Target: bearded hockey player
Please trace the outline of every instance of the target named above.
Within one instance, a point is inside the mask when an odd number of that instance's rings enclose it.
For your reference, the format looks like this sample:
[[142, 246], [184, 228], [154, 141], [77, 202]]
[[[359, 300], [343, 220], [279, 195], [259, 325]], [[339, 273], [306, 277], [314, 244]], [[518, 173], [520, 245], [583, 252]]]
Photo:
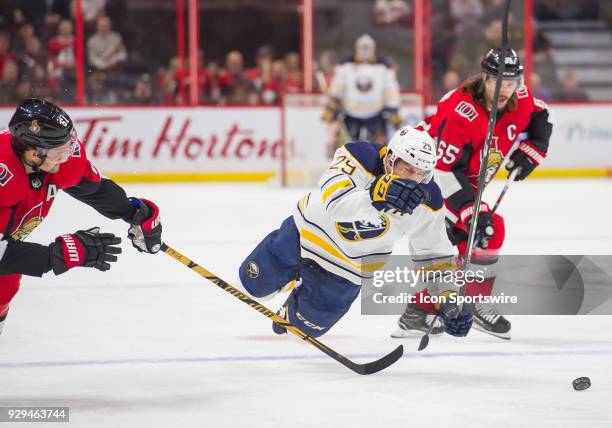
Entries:
[[[300, 200], [293, 215], [284, 220], [280, 228], [269, 234], [242, 263], [239, 271], [240, 281], [248, 293], [259, 298], [272, 296], [281, 291], [291, 291], [279, 314], [312, 337], [324, 335], [348, 310], [359, 293], [362, 280], [373, 277], [373, 272], [384, 267], [396, 241], [405, 236], [409, 237], [412, 257], [417, 267], [449, 271], [455, 268], [453, 248], [447, 236], [444, 222], [443, 201], [440, 190], [432, 178], [436, 160], [435, 143], [426, 132], [406, 127], [396, 132], [386, 148], [366, 141], [350, 143], [337, 150], [330, 166], [319, 181], [320, 189], [308, 194]], [[449, 301], [432, 310], [442, 317], [447, 334], [465, 337], [472, 324], [471, 309], [466, 304], [457, 318], [450, 315], [458, 307]], [[434, 283], [428, 285], [433, 295], [457, 291], [455, 284]], [[279, 334], [287, 332], [281, 325], [273, 324], [274, 331]]]
[[101, 271], [108, 270], [121, 252], [120, 244], [121, 239], [110, 233], [100, 233], [97, 227], [61, 235], [48, 245], [24, 242], [27, 237], [47, 216], [60, 189], [111, 219], [122, 219], [129, 224], [128, 237], [139, 251], [153, 253], [159, 251], [161, 243], [161, 227], [158, 207], [150, 201], [144, 199], [128, 198], [122, 188], [112, 181], [101, 177], [97, 169], [88, 161], [84, 148], [77, 138], [71, 118], [58, 106], [40, 99], [28, 99], [19, 105], [9, 123], [9, 129], [0, 131], [0, 332], [8, 314], [9, 304], [19, 288], [22, 275], [40, 276], [52, 270], [57, 276], [79, 266], [96, 268]]
[[396, 129], [401, 125], [401, 119], [398, 113], [400, 102], [400, 95], [399, 86], [395, 72], [384, 62], [375, 56], [376, 43], [369, 35], [365, 34], [358, 38], [355, 44], [355, 53], [354, 57], [337, 66], [330, 86], [328, 103], [324, 115], [324, 120], [328, 122], [341, 121], [345, 124], [352, 140], [366, 140], [375, 142], [379, 144], [385, 144], [387, 140], [387, 121]]
[[[460, 257], [465, 255], [468, 232], [474, 210], [474, 202], [479, 172], [500, 61], [501, 49], [491, 49], [481, 62], [482, 73], [464, 83], [457, 89], [444, 96], [438, 104], [436, 113], [419, 126], [436, 139], [442, 121], [447, 120], [438, 149], [439, 160], [437, 164], [435, 176], [445, 200], [448, 230], [451, 241], [458, 246]], [[506, 52], [505, 66], [498, 104], [499, 110], [493, 135], [487, 168], [486, 183], [495, 176], [505, 157], [510, 156], [505, 168], [511, 173], [517, 169], [515, 181], [524, 180], [546, 157], [552, 131], [547, 104], [535, 98], [522, 82], [523, 68], [515, 51], [509, 48]], [[473, 270], [486, 269], [489, 274], [486, 283], [468, 286], [466, 294], [490, 296], [495, 280], [494, 272], [498, 254], [505, 237], [504, 219], [498, 213], [492, 213], [488, 205], [482, 201], [476, 233], [477, 240], [471, 266]], [[510, 339], [511, 324], [492, 304], [476, 304], [474, 315], [475, 328], [504, 339]], [[408, 305], [405, 314], [399, 319], [399, 328], [391, 336], [402, 337], [412, 330], [426, 331], [429, 327], [426, 316], [432, 309], [428, 304]], [[518, 147], [513, 153], [509, 153], [518, 138]]]

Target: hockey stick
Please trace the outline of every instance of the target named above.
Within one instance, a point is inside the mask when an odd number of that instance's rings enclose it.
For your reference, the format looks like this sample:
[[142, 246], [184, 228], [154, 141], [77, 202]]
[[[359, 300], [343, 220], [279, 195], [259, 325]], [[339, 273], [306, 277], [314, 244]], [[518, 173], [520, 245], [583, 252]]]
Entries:
[[503, 188], [491, 211], [492, 214], [494, 214], [499, 206], [509, 188], [510, 185], [514, 180], [519, 171], [519, 169], [514, 169], [509, 175]]
[[234, 287], [204, 268], [174, 249], [163, 243], [161, 247], [162, 251], [180, 262], [233, 296], [242, 301], [300, 338], [310, 344], [351, 370], [361, 375], [365, 375], [372, 374], [385, 369], [393, 364], [403, 356], [403, 345], [399, 346], [392, 352], [378, 360], [368, 363], [363, 364], [355, 363], [322, 343], [291, 324], [277, 314]]
[[[468, 272], [472, 256], [475, 243], [476, 228], [480, 211], [480, 205], [485, 185], [486, 177], [486, 172], [494, 129], [497, 119], [499, 97], [500, 93], [502, 80], [505, 69], [506, 50], [508, 49], [508, 30], [509, 12], [511, 0], [506, 0], [504, 16], [502, 23], [502, 46], [500, 58], [500, 66], [498, 70], [491, 110], [489, 117], [487, 132], [481, 158], [481, 163], [478, 178], [478, 184], [473, 207], [473, 213], [469, 230], [463, 270]], [[427, 347], [429, 340], [429, 335], [432, 330], [438, 315], [436, 315], [427, 333], [421, 340], [418, 350], [421, 351]], [[463, 299], [461, 299], [458, 309], [457, 314], [462, 313], [463, 303]], [[465, 287], [461, 287], [459, 291], [459, 297], [463, 297]]]

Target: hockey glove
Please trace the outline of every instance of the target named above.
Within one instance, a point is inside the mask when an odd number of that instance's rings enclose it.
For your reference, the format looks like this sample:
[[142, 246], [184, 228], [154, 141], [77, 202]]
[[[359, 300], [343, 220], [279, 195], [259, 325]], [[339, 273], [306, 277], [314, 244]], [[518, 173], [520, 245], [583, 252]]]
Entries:
[[379, 211], [386, 209], [396, 209], [403, 213], [411, 214], [420, 204], [426, 200], [427, 195], [424, 189], [415, 181], [407, 179], [402, 179], [397, 176], [389, 174], [377, 176], [370, 188], [370, 196], [372, 201], [372, 205]]
[[403, 120], [399, 114], [397, 109], [388, 108], [383, 110], [382, 115], [386, 122], [390, 123], [396, 130], [400, 128], [402, 124]]
[[512, 154], [509, 161], [506, 166], [509, 174], [517, 168], [519, 171], [513, 181], [520, 181], [525, 179], [544, 159], [545, 155], [525, 141], [520, 144], [518, 149]]
[[[488, 205], [484, 202], [481, 202], [477, 225], [475, 235], [475, 246], [485, 249], [488, 247], [489, 240], [492, 239], [495, 234], [493, 216]], [[473, 203], [471, 203], [460, 209], [459, 216], [461, 222], [469, 232], [471, 225], [474, 209]]]
[[460, 308], [457, 303], [450, 300], [449, 298], [452, 293], [443, 293], [448, 298], [445, 302], [435, 305], [437, 312], [444, 322], [445, 332], [450, 335], [458, 337], [465, 337], [469, 332], [473, 323], [473, 304], [465, 304]]
[[159, 208], [152, 202], [145, 199], [129, 198], [130, 202], [136, 206], [137, 210], [130, 222], [131, 225], [128, 231], [128, 238], [132, 241], [132, 245], [140, 252], [155, 253], [160, 250], [162, 241], [161, 240], [162, 227], [159, 215]]
[[117, 237], [111, 233], [99, 233], [99, 227], [95, 227], [87, 230], [80, 230], [73, 234], [67, 234], [57, 237], [54, 242], [50, 246], [51, 264], [53, 271], [56, 275], [60, 275], [70, 269], [78, 266], [89, 267], [93, 267], [101, 271], [105, 271], [111, 268], [110, 262], [117, 262], [117, 254], [121, 254], [121, 248], [117, 246], [121, 243], [121, 238]]
[[323, 122], [331, 123], [335, 121], [339, 118], [341, 110], [341, 101], [335, 98], [330, 98], [327, 104], [324, 109], [324, 112], [322, 118]]

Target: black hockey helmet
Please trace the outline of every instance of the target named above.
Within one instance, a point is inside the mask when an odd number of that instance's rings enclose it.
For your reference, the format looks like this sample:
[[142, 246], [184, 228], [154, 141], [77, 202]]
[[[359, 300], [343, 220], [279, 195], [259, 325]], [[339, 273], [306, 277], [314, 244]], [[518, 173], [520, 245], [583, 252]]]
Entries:
[[42, 149], [50, 149], [61, 146], [72, 140], [74, 129], [72, 121], [65, 111], [51, 102], [40, 99], [26, 99], [18, 106], [9, 123], [9, 129], [13, 139], [13, 144], [20, 145], [19, 149], [24, 149], [27, 147], [34, 147]]
[[[523, 67], [517, 54], [513, 49], [508, 48], [505, 52], [505, 67], [502, 79], [520, 79], [523, 74]], [[481, 70], [488, 75], [497, 76], [500, 64], [502, 49], [500, 48], [493, 48], [495, 49], [490, 49], [481, 62]]]

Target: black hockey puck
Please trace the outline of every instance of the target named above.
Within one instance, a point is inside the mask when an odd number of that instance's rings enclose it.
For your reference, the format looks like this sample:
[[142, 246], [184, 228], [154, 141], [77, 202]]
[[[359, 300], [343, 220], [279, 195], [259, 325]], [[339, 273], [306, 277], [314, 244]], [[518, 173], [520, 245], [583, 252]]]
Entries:
[[590, 387], [591, 385], [590, 379], [587, 377], [580, 377], [575, 379], [572, 383], [573, 387], [576, 391], [581, 391], [586, 389]]

